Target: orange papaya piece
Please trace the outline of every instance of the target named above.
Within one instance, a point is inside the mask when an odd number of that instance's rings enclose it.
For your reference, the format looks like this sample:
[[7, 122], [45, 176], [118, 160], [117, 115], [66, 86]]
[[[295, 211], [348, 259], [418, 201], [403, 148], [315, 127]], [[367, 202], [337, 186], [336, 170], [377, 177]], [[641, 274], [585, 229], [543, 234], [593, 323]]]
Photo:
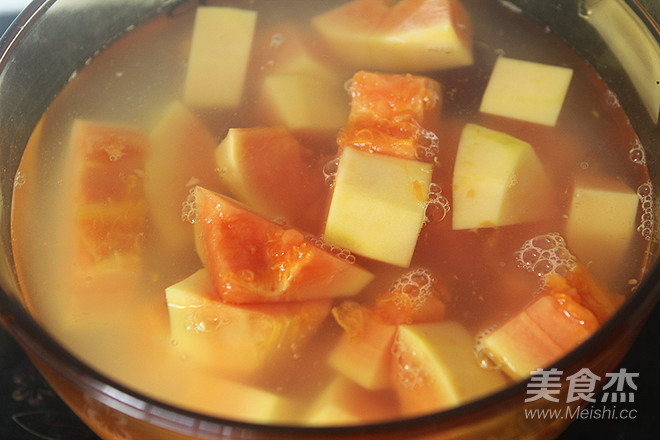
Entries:
[[144, 172], [145, 158], [148, 148], [148, 140], [142, 132], [131, 127], [83, 120], [78, 120], [74, 123], [71, 142], [73, 158], [71, 172], [74, 177], [76, 211], [75, 216], [75, 269], [77, 273], [75, 289], [79, 291], [101, 290], [106, 291], [114, 286], [130, 292], [136, 287], [144, 252], [144, 238], [148, 213], [144, 193]]
[[210, 273], [220, 300], [237, 303], [277, 302], [352, 296], [361, 291], [374, 277], [371, 273], [349, 260], [335, 255], [315, 245], [300, 232], [264, 218], [229, 198], [197, 186], [195, 191], [196, 219], [194, 225], [197, 251], [203, 263]]
[[422, 76], [387, 74], [359, 71], [353, 77], [351, 87], [351, 109], [347, 126], [340, 130], [338, 137], [338, 143], [340, 150], [348, 146], [367, 151], [390, 155], [406, 159], [432, 160], [437, 153], [437, 138], [431, 129], [441, 107], [440, 85], [436, 81]]

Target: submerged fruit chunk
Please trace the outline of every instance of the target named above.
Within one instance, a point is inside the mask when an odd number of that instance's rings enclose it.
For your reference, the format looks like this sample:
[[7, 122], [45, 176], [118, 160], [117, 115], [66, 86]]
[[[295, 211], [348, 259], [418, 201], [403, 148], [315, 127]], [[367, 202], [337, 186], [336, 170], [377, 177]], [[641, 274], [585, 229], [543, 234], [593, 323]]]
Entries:
[[194, 243], [191, 223], [182, 221], [182, 206], [194, 186], [199, 184], [213, 190], [220, 190], [221, 186], [215, 168], [213, 156], [217, 142], [215, 138], [199, 119], [183, 104], [175, 101], [168, 106], [149, 136], [151, 147], [146, 159], [145, 172], [148, 177], [145, 181], [145, 194], [153, 214], [151, 219], [158, 234], [158, 243], [179, 257], [184, 254], [194, 252]]
[[383, 322], [378, 315], [369, 309], [353, 301], [346, 301], [331, 310], [337, 322], [344, 328], [345, 332], [331, 352], [328, 358], [328, 363], [332, 368], [366, 389], [373, 390], [383, 389], [389, 385], [388, 377], [391, 360], [391, 346], [397, 326]]
[[546, 367], [575, 348], [597, 330], [600, 325], [620, 303], [615, 296], [603, 290], [598, 289], [584, 269], [578, 266], [573, 272], [569, 272], [565, 278], [557, 274], [548, 275], [546, 287], [540, 296], [519, 313], [482, 338], [481, 345], [485, 353], [510, 376], [514, 378], [524, 378], [537, 369]]
[[364, 68], [375, 70], [416, 72], [449, 68], [470, 65], [473, 61], [472, 53], [471, 26], [467, 13], [458, 0], [403, 0], [396, 2], [385, 0], [354, 0], [313, 18], [313, 25], [333, 53], [343, 61]]
[[227, 7], [197, 7], [184, 89], [184, 103], [197, 107], [216, 107], [221, 108], [237, 106], [242, 98], [243, 90], [251, 49], [257, 17], [257, 13], [253, 11]]
[[389, 417], [393, 417], [396, 413], [395, 404], [387, 392], [366, 390], [343, 376], [339, 376], [331, 381], [328, 385], [312, 403], [311, 408], [304, 421], [307, 425], [340, 425], [365, 423], [385, 420]]
[[262, 92], [266, 100], [270, 105], [271, 113], [278, 124], [282, 124], [292, 129], [304, 129], [335, 130], [342, 126], [346, 118], [348, 112], [347, 108], [348, 100], [342, 87], [334, 81], [328, 80], [326, 75], [314, 76], [303, 74], [271, 74], [263, 80]]
[[552, 196], [551, 186], [543, 166], [531, 145], [504, 133], [473, 124], [466, 124], [459, 143], [453, 176], [453, 215], [452, 224], [454, 230], [502, 226], [538, 220], [544, 217], [552, 203], [548, 202]]
[[457, 322], [447, 321], [445, 322], [416, 324], [399, 326], [392, 350], [394, 355], [392, 381], [399, 397], [402, 412], [406, 414], [418, 414], [436, 411], [461, 404], [496, 390], [506, 384], [506, 380], [500, 372], [481, 368], [474, 356], [474, 340], [465, 328]]
[[202, 268], [189, 277], [165, 289], [170, 321], [170, 333], [177, 349], [189, 360], [203, 365], [214, 371], [233, 378], [245, 378], [253, 376], [263, 369], [274, 369], [283, 362], [293, 359], [315, 333], [330, 311], [330, 300], [319, 300], [270, 304], [231, 304], [220, 301], [208, 271]]
[[237, 199], [243, 202], [260, 214], [270, 218], [283, 218], [289, 223], [304, 230], [315, 231], [320, 226], [327, 190], [321, 173], [313, 170], [308, 160], [309, 153], [284, 126], [270, 127], [232, 128], [217, 148], [215, 153], [216, 163], [222, 180]]
[[76, 178], [74, 199], [76, 204], [75, 223], [75, 255], [74, 272], [78, 275], [73, 289], [78, 292], [106, 292], [115, 288], [120, 291], [131, 292], [136, 288], [143, 261], [147, 206], [144, 195], [144, 169], [148, 143], [146, 136], [134, 128], [82, 120], [75, 120], [71, 139], [73, 159], [70, 173]]
[[617, 273], [616, 268], [623, 263], [636, 230], [637, 213], [640, 207], [639, 198], [636, 192], [623, 183], [614, 180], [596, 184], [589, 184], [579, 183], [575, 185], [572, 198], [566, 226], [566, 240], [569, 247], [579, 260], [589, 264], [590, 271], [601, 280], [610, 281], [612, 276]]
[[433, 125], [439, 113], [441, 96], [439, 83], [423, 76], [386, 74], [360, 71], [353, 76], [350, 88], [351, 98], [351, 109], [347, 126], [342, 129], [337, 137], [340, 150], [348, 146], [371, 152], [386, 154], [407, 159], [431, 160], [437, 153], [437, 136], [428, 129]]
[[219, 297], [224, 300], [239, 303], [296, 301], [313, 299], [350, 296], [357, 294], [373, 279], [373, 275], [359, 266], [325, 251], [308, 241], [299, 231], [283, 227], [256, 214], [228, 198], [198, 187], [194, 190], [197, 215], [194, 228], [198, 254], [211, 276]]
[[561, 110], [573, 73], [572, 69], [533, 62], [500, 57], [496, 62], [487, 87], [483, 97], [480, 109], [482, 112], [526, 121], [551, 126], [555, 125]]
[[333, 193], [325, 226], [324, 237], [327, 241], [347, 248], [360, 255], [406, 268], [410, 263], [424, 219], [432, 172], [432, 164], [360, 151], [351, 147], [345, 147], [340, 157]]

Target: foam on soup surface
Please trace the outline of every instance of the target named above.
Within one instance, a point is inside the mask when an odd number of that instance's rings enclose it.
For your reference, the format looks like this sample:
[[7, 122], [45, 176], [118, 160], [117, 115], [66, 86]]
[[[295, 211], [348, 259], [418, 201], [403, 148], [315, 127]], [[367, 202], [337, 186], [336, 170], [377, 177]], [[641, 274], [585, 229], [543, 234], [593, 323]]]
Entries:
[[164, 15], [126, 34], [79, 71], [49, 108], [33, 134], [16, 178], [13, 225], [16, 262], [29, 310], [65, 347], [113, 379], [164, 401], [213, 415], [257, 422], [323, 425], [365, 423], [448, 408], [478, 398], [553, 362], [585, 340], [614, 313], [642, 276], [650, 230], [652, 194], [642, 148], [615, 98], [595, 73], [554, 35], [497, 2], [438, 0], [356, 0], [349, 2], [247, 2], [212, 2], [182, 15]]

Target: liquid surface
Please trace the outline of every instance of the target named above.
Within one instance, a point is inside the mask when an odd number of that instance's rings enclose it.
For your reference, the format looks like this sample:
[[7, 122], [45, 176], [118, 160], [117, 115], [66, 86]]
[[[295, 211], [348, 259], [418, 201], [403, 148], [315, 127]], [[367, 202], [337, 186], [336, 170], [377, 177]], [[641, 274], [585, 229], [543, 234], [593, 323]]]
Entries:
[[[552, 33], [496, 2], [463, 1], [473, 23], [475, 65], [441, 72], [424, 72], [442, 85], [442, 114], [438, 136], [439, 160], [434, 170], [431, 201], [409, 270], [353, 256], [356, 262], [376, 275], [375, 280], [354, 299], [367, 303], [406, 275], [411, 280], [410, 270], [430, 271], [449, 292], [447, 314], [475, 337], [517, 313], [535, 297], [542, 285], [540, 275], [566, 272], [576, 261], [562, 237], [574, 182], [595, 182], [607, 177], [639, 192], [638, 228], [621, 266], [601, 282], [611, 291], [629, 295], [642, 275], [651, 227], [644, 214], [651, 212], [651, 191], [642, 148], [613, 94], [600, 81], [596, 74]], [[69, 270], [73, 251], [67, 226], [72, 222], [71, 192], [72, 176], [65, 174], [73, 153], [68, 146], [72, 125], [77, 118], [131, 125], [149, 134], [161, 116], [164, 108], [181, 97], [194, 14], [192, 10], [175, 17], [160, 17], [128, 33], [78, 72], [44, 116], [27, 149], [15, 186], [14, 229], [15, 250], [24, 290], [32, 312], [58, 340], [91, 365], [111, 377], [150, 396], [209, 414], [241, 418], [220, 405], [226, 379], [198, 366], [191, 354], [176, 349], [178, 341], [171, 339], [164, 289], [194, 273], [202, 264], [192, 248], [187, 254], [172, 254], [162, 246], [162, 239], [150, 229], [146, 235], [147, 258], [140, 295], [127, 297], [120, 292], [108, 292], [105, 299], [75, 308]], [[538, 199], [539, 206], [549, 202], [551, 215], [542, 221], [495, 228], [455, 231], [451, 227], [452, 170], [461, 130], [467, 121], [494, 128], [531, 143], [553, 182], [558, 203]], [[552, 128], [480, 114], [479, 103], [498, 55], [573, 68], [574, 73], [557, 126]], [[343, 331], [331, 317], [323, 323], [312, 344], [284, 366], [250, 384], [277, 395], [286, 396], [292, 407], [278, 415], [273, 423], [300, 423], [299, 415], [335, 376], [324, 360]], [[250, 127], [271, 124], [260, 108], [257, 82], [262, 72], [274, 66], [266, 49], [251, 61], [243, 100], [238, 109], [195, 112], [219, 143], [231, 127]], [[285, 23], [313, 36], [308, 20], [337, 2], [267, 2], [237, 1], [222, 4], [258, 10], [257, 41], [271, 41], [273, 53], [288, 42], [271, 30]], [[331, 183], [337, 131], [295, 133], [302, 143], [315, 146], [319, 161], [317, 172]], [[213, 315], [194, 324], [205, 331], [218, 325]], [[337, 64], [347, 80], [359, 68]], [[372, 400], [395, 399], [390, 393], [374, 393]], [[384, 412], [374, 420], [401, 415]]]

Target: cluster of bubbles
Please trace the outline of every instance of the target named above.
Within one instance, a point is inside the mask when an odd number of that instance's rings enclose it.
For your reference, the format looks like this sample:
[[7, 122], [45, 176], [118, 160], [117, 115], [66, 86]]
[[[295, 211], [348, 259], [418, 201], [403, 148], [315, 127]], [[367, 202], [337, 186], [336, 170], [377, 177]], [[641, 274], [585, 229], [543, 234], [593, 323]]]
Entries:
[[474, 353], [480, 367], [484, 369], [491, 370], [496, 370], [500, 369], [500, 366], [496, 364], [493, 360], [488, 354], [484, 343], [484, 339], [494, 331], [497, 327], [497, 325], [493, 325], [477, 334], [475, 338]]
[[[428, 298], [434, 294], [434, 286], [437, 281], [431, 272], [425, 268], [419, 268], [404, 274], [392, 284], [390, 291], [398, 291], [403, 292], [410, 301], [411, 308], [413, 312], [421, 309]], [[401, 303], [401, 297], [397, 295], [393, 301], [395, 306], [403, 309], [406, 305]]]
[[17, 188], [17, 189], [22, 187], [25, 183], [25, 175], [20, 171], [18, 171], [15, 176], [14, 183], [14, 187]]
[[194, 188], [191, 188], [187, 197], [184, 201], [182, 205], [182, 210], [181, 215], [182, 221], [187, 222], [191, 224], [195, 223], [197, 216], [197, 207], [195, 197]]
[[641, 233], [644, 239], [648, 241], [651, 240], [653, 232], [653, 215], [654, 209], [653, 194], [653, 190], [651, 182], [646, 182], [638, 187], [637, 192], [642, 208], [641, 222], [637, 229], [637, 231]]
[[439, 137], [432, 131], [421, 128], [419, 130], [418, 144], [416, 152], [416, 158], [423, 161], [427, 161], [436, 162], [439, 154]]
[[108, 154], [108, 158], [111, 162], [115, 162], [120, 160], [125, 154], [124, 147], [121, 143], [117, 142], [118, 143], [112, 143], [109, 145], [103, 147], [103, 150]]
[[632, 162], [638, 165], [642, 166], [646, 165], [646, 158], [645, 151], [639, 139], [634, 139], [636, 140], [631, 141], [631, 148], [629, 151], [629, 156]]
[[425, 224], [432, 223], [437, 223], [445, 219], [450, 210], [450, 204], [448, 199], [442, 194], [440, 185], [431, 182], [427, 203], [424, 222]]
[[621, 105], [617, 96], [611, 90], [607, 90], [606, 95], [606, 101], [608, 105], [614, 108], [619, 108], [622, 106]]
[[540, 235], [524, 242], [520, 250], [515, 253], [515, 257], [517, 262], [520, 267], [541, 277], [553, 273], [564, 275], [574, 269], [577, 263], [576, 259], [568, 250], [566, 246], [565, 241], [561, 235], [557, 233], [550, 233], [548, 234]]
[[405, 346], [403, 342], [397, 338], [393, 344], [391, 350], [395, 367], [395, 372], [398, 382], [404, 387], [409, 390], [417, 389], [423, 386], [430, 381], [429, 373], [423, 368], [423, 363], [415, 360], [416, 352]]
[[284, 41], [284, 37], [283, 35], [278, 33], [279, 34], [275, 34], [271, 37], [270, 46], [272, 48], [278, 48], [282, 45]]
[[350, 250], [325, 242], [322, 238], [312, 235], [307, 234], [305, 237], [307, 241], [321, 249], [325, 251], [330, 253], [336, 257], [341, 259], [351, 264], [356, 263], [356, 257], [352, 254]]

